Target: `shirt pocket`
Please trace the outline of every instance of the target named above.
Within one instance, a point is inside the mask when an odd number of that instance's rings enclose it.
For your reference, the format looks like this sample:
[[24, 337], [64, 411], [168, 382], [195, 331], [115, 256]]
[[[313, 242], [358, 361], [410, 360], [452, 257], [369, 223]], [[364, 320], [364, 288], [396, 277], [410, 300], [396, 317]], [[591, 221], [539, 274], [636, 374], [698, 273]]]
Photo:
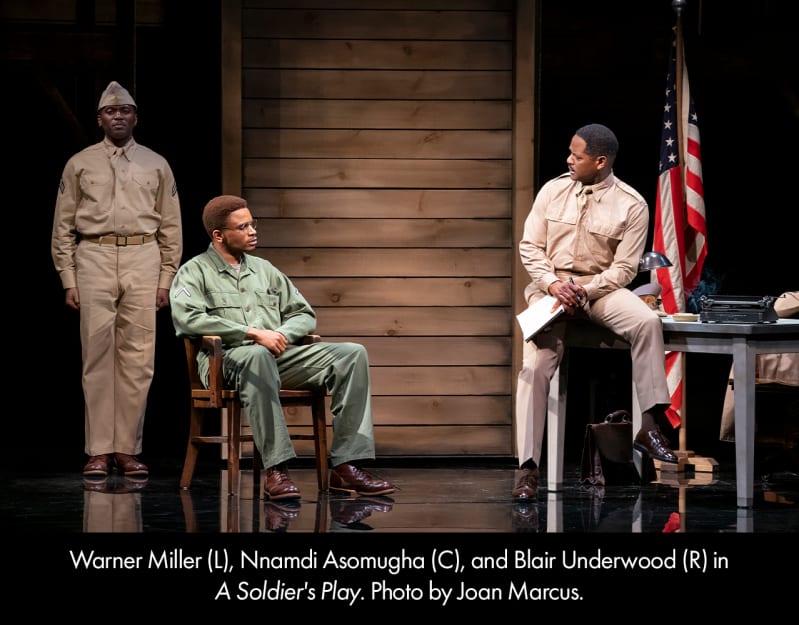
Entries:
[[104, 173], [90, 172], [88, 173], [84, 172], [80, 177], [79, 186], [80, 184], [81, 195], [85, 198], [97, 201], [103, 196], [108, 194], [108, 189], [112, 188], [113, 183], [110, 175]]
[[208, 313], [214, 315], [237, 322], [242, 322], [243, 318], [241, 308], [240, 295], [236, 292], [227, 292], [213, 291], [207, 293], [207, 305]]
[[278, 327], [280, 324], [280, 299], [279, 294], [271, 289], [256, 289], [255, 292], [256, 303], [261, 317], [266, 321], [268, 327]]
[[141, 169], [142, 168], [135, 167], [131, 173], [131, 178], [140, 189], [152, 196], [156, 195], [159, 185], [159, 177], [157, 171]]
[[591, 252], [598, 258], [612, 258], [624, 234], [626, 224], [622, 223], [604, 222], [591, 222], [588, 226], [588, 232], [587, 243]]
[[556, 202], [552, 202], [545, 212], [545, 216], [548, 222], [552, 222], [554, 224], [563, 224], [569, 226], [573, 226], [577, 224], [578, 212], [564, 203]]

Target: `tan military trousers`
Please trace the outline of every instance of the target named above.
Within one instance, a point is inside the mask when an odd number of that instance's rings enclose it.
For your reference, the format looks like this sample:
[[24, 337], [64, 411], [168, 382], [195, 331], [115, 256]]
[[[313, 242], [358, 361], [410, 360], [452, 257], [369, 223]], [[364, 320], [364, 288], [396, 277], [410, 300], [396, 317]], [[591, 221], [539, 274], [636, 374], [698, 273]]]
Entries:
[[[631, 354], [633, 379], [641, 410], [647, 410], [657, 405], [670, 405], [670, 400], [665, 369], [665, 353], [661, 320], [638, 296], [626, 288], [622, 288], [589, 303], [582, 309], [588, 319], [611, 330], [631, 344]], [[551, 380], [561, 361], [564, 352], [563, 337], [570, 317], [562, 314], [549, 330], [539, 333], [534, 340], [524, 344], [522, 365], [517, 381], [515, 418], [518, 460], [520, 465], [529, 459], [540, 462]]]
[[141, 245], [119, 246], [82, 241], [76, 251], [76, 273], [80, 299], [80, 330], [83, 364], [82, 377], [85, 405], [85, 452], [91, 456], [115, 452], [135, 455], [141, 453], [143, 428], [147, 399], [154, 369], [156, 318], [156, 297], [160, 267], [160, 253], [156, 241]]

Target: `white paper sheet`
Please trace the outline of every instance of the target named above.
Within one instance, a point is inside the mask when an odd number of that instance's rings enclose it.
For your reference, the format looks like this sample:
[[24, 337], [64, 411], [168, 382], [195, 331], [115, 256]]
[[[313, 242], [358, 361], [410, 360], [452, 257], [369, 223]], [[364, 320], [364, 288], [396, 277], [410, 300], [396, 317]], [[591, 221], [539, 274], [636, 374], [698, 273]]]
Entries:
[[531, 340], [536, 334], [544, 329], [552, 323], [564, 310], [562, 306], [556, 298], [550, 295], [546, 296], [534, 303], [521, 313], [517, 315], [517, 319], [520, 325], [525, 342]]

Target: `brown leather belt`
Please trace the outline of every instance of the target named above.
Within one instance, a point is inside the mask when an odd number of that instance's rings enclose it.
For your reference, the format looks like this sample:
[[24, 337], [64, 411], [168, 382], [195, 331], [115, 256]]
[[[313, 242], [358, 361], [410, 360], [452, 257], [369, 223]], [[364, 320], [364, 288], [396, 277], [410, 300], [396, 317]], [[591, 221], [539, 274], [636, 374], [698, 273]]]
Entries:
[[82, 239], [88, 242], [100, 244], [121, 246], [136, 245], [140, 245], [154, 241], [156, 237], [154, 233], [147, 235], [142, 235], [122, 236], [116, 235], [90, 236], [83, 236]]

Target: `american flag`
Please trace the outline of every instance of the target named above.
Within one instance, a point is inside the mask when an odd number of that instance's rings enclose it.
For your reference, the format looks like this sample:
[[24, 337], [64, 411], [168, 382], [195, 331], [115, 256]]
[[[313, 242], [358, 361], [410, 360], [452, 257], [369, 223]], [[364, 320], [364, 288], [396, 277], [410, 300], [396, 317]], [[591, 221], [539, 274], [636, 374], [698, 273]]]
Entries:
[[[687, 301], [699, 283], [707, 251], [705, 210], [698, 120], [690, 93], [688, 77], [678, 26], [672, 46], [666, 88], [666, 98], [664, 108], [653, 246], [657, 251], [661, 251], [672, 263], [671, 267], [655, 270], [653, 278], [663, 287], [661, 296], [664, 311], [669, 314], [685, 311]], [[667, 414], [672, 424], [680, 424], [683, 393], [683, 353], [669, 351], [666, 355], [666, 370], [672, 402]], [[681, 84], [677, 84], [678, 56], [682, 65]]]

